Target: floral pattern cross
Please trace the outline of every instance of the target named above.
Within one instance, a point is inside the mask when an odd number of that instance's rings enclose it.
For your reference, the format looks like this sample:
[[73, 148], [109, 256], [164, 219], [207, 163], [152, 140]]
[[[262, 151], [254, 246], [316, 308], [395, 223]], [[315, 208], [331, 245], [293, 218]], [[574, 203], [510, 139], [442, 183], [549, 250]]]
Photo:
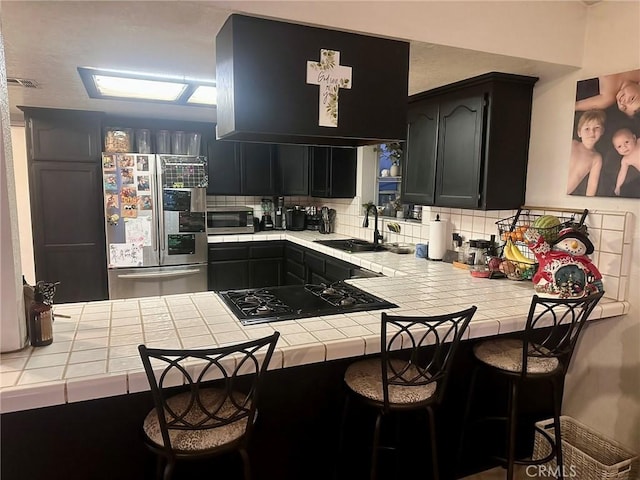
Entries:
[[341, 88], [350, 89], [352, 84], [351, 80], [352, 68], [347, 66], [340, 65], [340, 52], [334, 50], [320, 49], [320, 62], [312, 61], [307, 61], [307, 84], [319, 85], [319, 125], [329, 127], [338, 127], [338, 101], [339, 91]]

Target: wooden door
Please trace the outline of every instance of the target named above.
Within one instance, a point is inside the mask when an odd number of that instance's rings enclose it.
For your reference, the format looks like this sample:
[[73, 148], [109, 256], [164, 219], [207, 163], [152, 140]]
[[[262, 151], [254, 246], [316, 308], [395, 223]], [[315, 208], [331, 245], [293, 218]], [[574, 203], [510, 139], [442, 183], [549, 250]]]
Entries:
[[331, 156], [329, 176], [330, 180], [328, 196], [332, 198], [352, 198], [355, 196], [356, 188], [357, 152], [356, 148], [343, 148], [331, 147]]
[[209, 179], [207, 191], [207, 195], [241, 195], [241, 177], [240, 160], [237, 143], [229, 141], [219, 141], [214, 138], [210, 138], [208, 145], [208, 173]]
[[273, 195], [276, 193], [275, 184], [275, 170], [273, 148], [270, 144], [248, 143], [243, 143], [241, 146], [241, 169], [242, 193], [245, 195]]
[[408, 117], [408, 129], [405, 155], [403, 163], [401, 197], [404, 203], [409, 203], [425, 205], [433, 205], [435, 197], [435, 188], [438, 131], [438, 102], [434, 99], [410, 107]]
[[436, 205], [447, 207], [477, 208], [480, 200], [480, 183], [483, 139], [483, 112], [484, 98], [482, 94], [474, 91], [456, 93], [442, 99], [440, 106], [437, 163]]
[[309, 194], [309, 147], [296, 145], [277, 145], [277, 159], [279, 183], [279, 194], [287, 196], [305, 196]]
[[30, 191], [36, 280], [60, 281], [55, 298], [56, 303], [99, 300], [108, 298], [106, 253], [102, 198], [101, 171], [99, 162], [46, 162], [39, 161], [30, 163]]

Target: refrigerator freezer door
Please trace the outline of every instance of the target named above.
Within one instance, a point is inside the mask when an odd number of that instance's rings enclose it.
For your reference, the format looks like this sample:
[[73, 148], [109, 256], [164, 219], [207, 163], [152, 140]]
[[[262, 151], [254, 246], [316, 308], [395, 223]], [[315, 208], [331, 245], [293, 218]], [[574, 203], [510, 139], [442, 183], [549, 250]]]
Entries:
[[148, 267], [159, 265], [157, 223], [156, 164], [154, 155], [144, 155], [125, 153], [104, 153], [103, 158], [103, 166], [105, 221], [108, 267], [113, 268], [124, 268], [138, 266]]
[[207, 290], [207, 264], [196, 264], [179, 266], [121, 269], [110, 269], [108, 273], [109, 293], [110, 299], [121, 299], [198, 292]]
[[206, 202], [206, 157], [170, 156], [160, 155], [158, 173], [158, 212], [160, 223], [159, 227], [160, 265], [178, 265], [196, 263], [203, 263], [207, 261]]

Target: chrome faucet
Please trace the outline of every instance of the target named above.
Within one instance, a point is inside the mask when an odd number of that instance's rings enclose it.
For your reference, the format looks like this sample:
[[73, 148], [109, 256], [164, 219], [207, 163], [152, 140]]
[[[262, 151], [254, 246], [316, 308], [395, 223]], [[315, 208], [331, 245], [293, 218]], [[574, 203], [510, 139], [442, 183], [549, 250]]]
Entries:
[[365, 218], [362, 226], [367, 229], [369, 225], [369, 212], [373, 207], [374, 215], [374, 228], [373, 239], [374, 247], [378, 246], [379, 242], [383, 240], [383, 235], [379, 232], [378, 225], [378, 211], [376, 205], [371, 205], [367, 207], [365, 214]]

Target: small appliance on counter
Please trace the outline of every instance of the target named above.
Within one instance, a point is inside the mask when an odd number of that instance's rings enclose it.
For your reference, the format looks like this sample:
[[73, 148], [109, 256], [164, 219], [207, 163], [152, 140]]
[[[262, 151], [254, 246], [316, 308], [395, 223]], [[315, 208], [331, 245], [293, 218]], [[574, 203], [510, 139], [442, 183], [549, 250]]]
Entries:
[[260, 221], [260, 231], [274, 230], [273, 215], [273, 201], [267, 198], [263, 198], [261, 202], [262, 213], [262, 217]]
[[285, 210], [284, 203], [284, 196], [278, 196], [274, 198], [274, 228], [278, 230], [284, 230], [286, 226]]
[[226, 234], [237, 234], [254, 233], [254, 212], [252, 208], [247, 206], [223, 206], [207, 205], [207, 235]]
[[316, 206], [310, 206], [306, 208], [306, 230], [319, 231], [320, 229], [320, 225], [322, 221], [321, 217], [318, 211]]
[[305, 209], [300, 206], [296, 206], [292, 207], [288, 207], [286, 210], [286, 226], [287, 230], [298, 231], [305, 230], [306, 226], [307, 219], [307, 215]]

